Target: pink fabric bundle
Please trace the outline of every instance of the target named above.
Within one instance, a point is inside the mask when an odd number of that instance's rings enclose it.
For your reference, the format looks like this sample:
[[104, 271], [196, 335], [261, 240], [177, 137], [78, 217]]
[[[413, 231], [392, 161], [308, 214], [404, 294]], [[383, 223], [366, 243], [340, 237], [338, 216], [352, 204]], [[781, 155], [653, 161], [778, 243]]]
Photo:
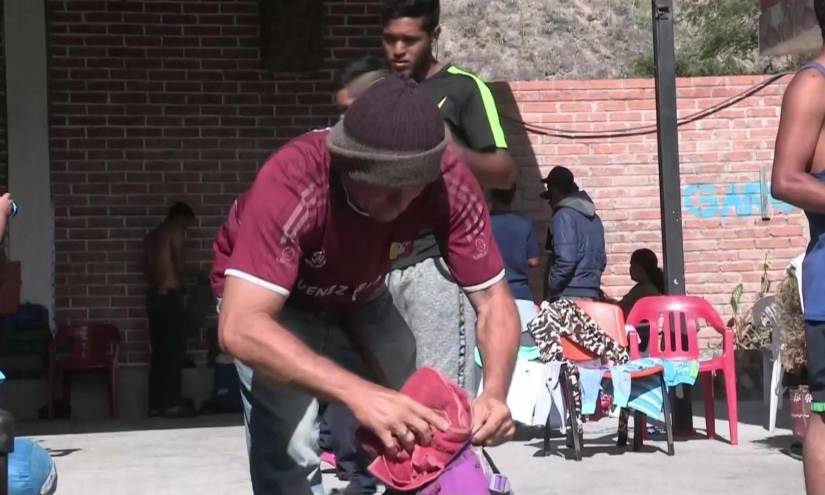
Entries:
[[401, 491], [414, 491], [433, 481], [443, 472], [445, 468], [469, 443], [471, 436], [472, 421], [470, 403], [465, 392], [441, 373], [431, 368], [422, 368], [406, 382], [401, 392], [441, 414], [448, 419], [450, 426], [446, 433], [433, 428], [433, 440], [429, 446], [416, 445], [411, 454], [402, 451], [398, 458], [389, 458], [380, 455], [369, 467], [370, 472], [389, 487]]

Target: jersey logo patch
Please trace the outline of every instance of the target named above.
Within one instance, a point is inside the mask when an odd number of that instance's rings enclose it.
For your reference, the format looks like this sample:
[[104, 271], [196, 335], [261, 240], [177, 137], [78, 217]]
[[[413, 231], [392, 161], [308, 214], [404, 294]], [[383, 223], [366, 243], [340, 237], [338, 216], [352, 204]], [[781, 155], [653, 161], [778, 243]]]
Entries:
[[279, 262], [286, 264], [290, 264], [294, 263], [297, 257], [296, 250], [292, 246], [286, 245], [288, 246], [284, 246], [279, 256]]
[[309, 258], [305, 258], [305, 263], [312, 268], [317, 269], [322, 268], [326, 263], [325, 250], [313, 252]]
[[488, 247], [486, 242], [481, 237], [475, 238], [474, 244], [475, 250], [475, 254], [472, 256], [474, 260], [478, 260], [486, 256], [488, 252]]
[[392, 242], [390, 249], [390, 255], [389, 257], [390, 261], [394, 261], [400, 258], [409, 256], [412, 254], [412, 250], [414, 241], [406, 241], [402, 242]]

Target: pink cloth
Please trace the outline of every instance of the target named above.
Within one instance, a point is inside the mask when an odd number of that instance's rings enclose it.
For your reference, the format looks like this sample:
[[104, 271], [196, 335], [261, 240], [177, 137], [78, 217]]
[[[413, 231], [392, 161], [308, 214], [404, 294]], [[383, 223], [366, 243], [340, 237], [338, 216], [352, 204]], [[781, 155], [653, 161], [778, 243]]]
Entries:
[[404, 452], [397, 458], [379, 456], [369, 467], [370, 472], [389, 487], [402, 491], [414, 491], [433, 481], [443, 472], [445, 468], [470, 442], [472, 424], [470, 402], [465, 392], [441, 373], [431, 368], [422, 368], [406, 382], [401, 392], [441, 414], [448, 419], [450, 426], [445, 433], [434, 428], [432, 444], [428, 446], [416, 445], [410, 455]]

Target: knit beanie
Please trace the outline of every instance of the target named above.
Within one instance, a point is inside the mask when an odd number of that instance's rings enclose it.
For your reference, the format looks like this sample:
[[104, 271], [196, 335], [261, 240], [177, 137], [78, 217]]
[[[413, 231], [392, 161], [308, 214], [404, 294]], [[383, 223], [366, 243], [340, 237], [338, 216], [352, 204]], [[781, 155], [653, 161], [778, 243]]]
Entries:
[[440, 163], [446, 144], [443, 120], [436, 105], [417, 83], [405, 76], [391, 75], [375, 83], [351, 105], [343, 117], [330, 131], [326, 143], [332, 155], [332, 167], [337, 171], [350, 177], [354, 180], [381, 186], [394, 187], [427, 184], [436, 180], [440, 174]]

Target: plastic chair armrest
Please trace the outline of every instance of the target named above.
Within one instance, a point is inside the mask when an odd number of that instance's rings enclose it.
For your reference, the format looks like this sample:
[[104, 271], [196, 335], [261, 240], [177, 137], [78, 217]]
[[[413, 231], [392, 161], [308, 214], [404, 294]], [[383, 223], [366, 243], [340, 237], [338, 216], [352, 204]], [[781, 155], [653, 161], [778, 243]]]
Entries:
[[723, 354], [733, 356], [734, 350], [733, 346], [734, 340], [734, 336], [732, 328], [725, 327], [722, 331], [723, 339]]
[[639, 337], [637, 332], [635, 328], [631, 325], [625, 325], [625, 328], [627, 336], [629, 347], [630, 358], [633, 360], [639, 359], [641, 357], [640, 353], [639, 344]]

